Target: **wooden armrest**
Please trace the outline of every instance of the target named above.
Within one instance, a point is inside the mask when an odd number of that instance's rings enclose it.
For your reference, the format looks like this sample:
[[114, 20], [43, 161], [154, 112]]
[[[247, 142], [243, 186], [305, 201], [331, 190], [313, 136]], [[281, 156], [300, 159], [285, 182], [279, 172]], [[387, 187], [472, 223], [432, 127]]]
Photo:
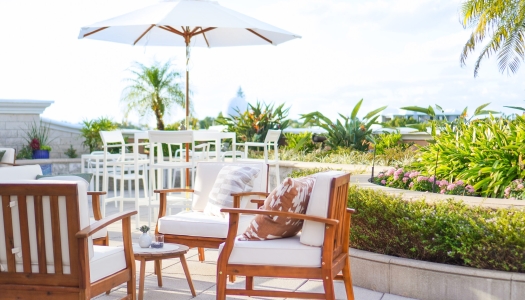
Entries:
[[231, 196], [236, 197], [253, 196], [262, 196], [266, 197], [270, 194], [266, 192], [243, 192], [241, 193], [232, 193]]
[[244, 192], [242, 193], [233, 193], [231, 194], [233, 198], [233, 207], [236, 208], [240, 208], [240, 206], [241, 198], [245, 196], [262, 196], [266, 197], [270, 194], [269, 193], [263, 192]]
[[168, 189], [154, 190], [154, 193], [165, 194], [165, 193], [178, 192], [194, 192], [194, 189], [176, 188], [171, 188], [173, 189]]
[[358, 212], [354, 209], [348, 208], [346, 208], [346, 211], [350, 213], [351, 214], [357, 213]]
[[92, 235], [102, 229], [113, 223], [125, 218], [129, 218], [133, 215], [137, 214], [137, 211], [126, 211], [128, 212], [123, 212], [115, 214], [112, 215], [104, 218], [96, 222], [76, 233], [76, 237], [80, 239], [82, 238], [86, 238]]
[[264, 205], [265, 199], [253, 199], [249, 201], [252, 203], [253, 203], [257, 204], [257, 208], [259, 209]]
[[289, 217], [289, 218], [306, 220], [318, 222], [323, 223], [334, 226], [338, 224], [339, 220], [325, 218], [314, 216], [300, 214], [288, 212], [274, 211], [251, 209], [224, 208], [219, 211], [232, 214], [258, 214], [272, 216]]
[[104, 195], [107, 193], [104, 191], [89, 191], [88, 190], [87, 195], [92, 195], [90, 196], [97, 195]]

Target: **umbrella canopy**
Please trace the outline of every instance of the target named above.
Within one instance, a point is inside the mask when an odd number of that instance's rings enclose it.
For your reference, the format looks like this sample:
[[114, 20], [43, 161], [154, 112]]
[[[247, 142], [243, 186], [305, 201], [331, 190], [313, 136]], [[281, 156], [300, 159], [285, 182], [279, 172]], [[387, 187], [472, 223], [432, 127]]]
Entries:
[[[78, 39], [93, 39], [133, 45], [148, 46], [186, 46], [186, 65], [187, 67], [189, 58], [189, 47], [220, 47], [254, 45], [277, 45], [300, 36], [221, 6], [216, 1], [200, 0], [182, 0], [180, 1], [166, 1], [113, 18], [81, 28]], [[189, 104], [189, 73], [186, 66], [186, 129], [188, 128]]]

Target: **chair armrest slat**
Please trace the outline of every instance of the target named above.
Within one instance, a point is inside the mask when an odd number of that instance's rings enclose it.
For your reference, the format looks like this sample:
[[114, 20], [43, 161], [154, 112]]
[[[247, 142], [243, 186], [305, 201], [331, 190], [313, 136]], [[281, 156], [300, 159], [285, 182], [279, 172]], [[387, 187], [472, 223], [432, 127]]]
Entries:
[[299, 219], [313, 221], [335, 226], [339, 223], [339, 220], [325, 218], [314, 216], [300, 214], [288, 212], [272, 211], [256, 209], [246, 209], [228, 208], [224, 208], [220, 210], [223, 212], [233, 214], [257, 214], [273, 216], [287, 217], [295, 219]]
[[266, 192], [243, 192], [241, 193], [232, 193], [231, 196], [236, 197], [236, 196], [240, 197], [249, 196], [262, 196], [266, 197], [270, 194]]
[[162, 194], [176, 192], [194, 192], [194, 189], [176, 188], [171, 188], [173, 189], [168, 189], [154, 190], [154, 193], [158, 193]]
[[108, 226], [108, 225], [118, 221], [122, 219], [131, 217], [133, 215], [137, 214], [137, 211], [126, 211], [128, 212], [123, 212], [111, 215], [100, 220], [83, 229], [76, 233], [76, 237], [80, 239], [81, 238], [86, 238], [92, 235], [98, 231]]

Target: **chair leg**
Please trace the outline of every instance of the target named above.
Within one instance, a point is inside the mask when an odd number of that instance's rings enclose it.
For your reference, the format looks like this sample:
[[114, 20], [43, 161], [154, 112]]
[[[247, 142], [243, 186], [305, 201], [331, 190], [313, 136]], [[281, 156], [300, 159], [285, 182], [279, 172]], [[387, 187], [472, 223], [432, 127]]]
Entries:
[[253, 290], [253, 276], [247, 276], [246, 279], [246, 290]]
[[227, 280], [226, 276], [227, 276], [226, 272], [222, 272], [222, 274], [221, 275], [217, 269], [217, 275], [216, 294], [216, 300], [225, 300], [226, 298], [226, 288]]
[[347, 260], [343, 268], [343, 278], [346, 292], [348, 300], [354, 300], [353, 284], [352, 281], [350, 266], [350, 260], [348, 257]]
[[333, 279], [331, 276], [331, 272], [323, 272], [323, 284], [325, 292], [325, 299], [330, 300], [335, 300], [335, 293], [334, 288]]
[[204, 262], [205, 260], [205, 252], [204, 248], [200, 247], [198, 249], [198, 257], [200, 262]]

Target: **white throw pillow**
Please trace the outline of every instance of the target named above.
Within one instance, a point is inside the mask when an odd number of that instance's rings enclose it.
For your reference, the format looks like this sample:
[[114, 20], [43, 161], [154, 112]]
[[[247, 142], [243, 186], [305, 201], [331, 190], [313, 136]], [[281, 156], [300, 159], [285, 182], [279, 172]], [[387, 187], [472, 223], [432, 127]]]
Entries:
[[225, 208], [233, 208], [233, 198], [230, 194], [235, 193], [248, 192], [253, 189], [253, 180], [259, 175], [260, 169], [247, 166], [224, 166], [218, 174], [209, 195], [208, 201], [204, 210], [205, 214], [223, 217], [227, 215], [220, 212], [220, 209]]

